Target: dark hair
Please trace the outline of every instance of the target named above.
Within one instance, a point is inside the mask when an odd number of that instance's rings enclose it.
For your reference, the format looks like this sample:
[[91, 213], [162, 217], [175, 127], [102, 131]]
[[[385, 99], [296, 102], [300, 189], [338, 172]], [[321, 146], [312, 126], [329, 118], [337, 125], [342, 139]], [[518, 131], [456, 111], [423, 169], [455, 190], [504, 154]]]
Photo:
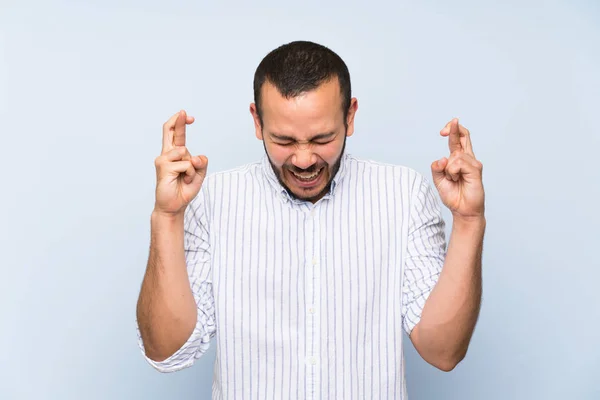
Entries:
[[262, 85], [267, 81], [274, 85], [284, 98], [292, 98], [311, 90], [316, 89], [319, 85], [337, 77], [339, 82], [342, 99], [342, 106], [345, 125], [351, 99], [351, 85], [349, 71], [344, 61], [333, 51], [322, 45], [307, 41], [295, 41], [276, 48], [266, 55], [258, 66], [254, 76], [254, 101], [261, 126], [263, 123], [260, 105]]

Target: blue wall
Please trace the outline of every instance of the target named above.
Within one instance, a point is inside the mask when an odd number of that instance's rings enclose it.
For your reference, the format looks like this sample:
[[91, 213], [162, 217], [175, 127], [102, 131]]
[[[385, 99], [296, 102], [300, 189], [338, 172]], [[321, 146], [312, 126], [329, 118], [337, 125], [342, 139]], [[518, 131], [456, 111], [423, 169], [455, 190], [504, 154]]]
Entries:
[[475, 1], [388, 2], [359, 7], [348, 2], [327, 6], [307, 1], [292, 6], [274, 5], [203, 6], [194, 1], [3, 1], [0, 7], [0, 50], [1, 218], [0, 340], [4, 362], [0, 366], [0, 397], [8, 399], [207, 399], [210, 395], [214, 350], [189, 370], [161, 376], [142, 360], [135, 339], [135, 305], [148, 253], [150, 213], [154, 202], [154, 159], [160, 152], [162, 123], [181, 107], [197, 118], [187, 137], [191, 151], [209, 155], [211, 173], [254, 160], [263, 154], [262, 144], [255, 139], [248, 106], [252, 99], [252, 77], [257, 64], [270, 49], [294, 39], [310, 39], [330, 46], [348, 62], [359, 103], [355, 135], [348, 141], [348, 150], [358, 156], [408, 165], [430, 176], [429, 163], [447, 154], [447, 144], [438, 131], [455, 115], [471, 130], [476, 155], [484, 164], [488, 225], [484, 254], [484, 298], [481, 317], [467, 358], [452, 373], [442, 373], [424, 363], [407, 341], [408, 389], [412, 399], [600, 399], [600, 347], [597, 340], [600, 327], [600, 264], [594, 250], [599, 246], [600, 144], [600, 7], [596, 1], [498, 2], [492, 7]]

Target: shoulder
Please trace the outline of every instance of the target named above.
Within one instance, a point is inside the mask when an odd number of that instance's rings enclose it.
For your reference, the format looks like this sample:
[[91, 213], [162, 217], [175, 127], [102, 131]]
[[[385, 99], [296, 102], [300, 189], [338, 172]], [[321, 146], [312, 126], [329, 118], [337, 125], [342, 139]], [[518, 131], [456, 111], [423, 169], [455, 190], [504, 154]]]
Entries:
[[254, 161], [231, 168], [208, 174], [203, 183], [202, 190], [205, 196], [212, 198], [226, 196], [238, 195], [238, 189], [243, 186], [246, 187], [256, 184], [263, 175], [261, 161]]
[[220, 201], [225, 197], [238, 196], [238, 190], [241, 185], [246, 185], [251, 184], [260, 175], [261, 161], [255, 161], [224, 170], [207, 174], [202, 185], [201, 189], [191, 203], [191, 208], [196, 209], [203, 208], [205, 213], [211, 211], [215, 202]]
[[261, 166], [261, 161], [255, 161], [248, 163], [244, 164], [228, 169], [216, 172], [210, 173], [206, 176], [204, 183], [213, 184], [213, 185], [225, 181], [238, 178], [244, 178], [247, 176], [255, 176]]
[[381, 186], [382, 184], [386, 187], [400, 188], [404, 191], [409, 191], [418, 190], [422, 187], [431, 185], [429, 179], [415, 169], [406, 165], [395, 163], [390, 163], [357, 157], [350, 154], [346, 156], [346, 166], [348, 170], [348, 174], [357, 180], [364, 180], [368, 179], [374, 184]]

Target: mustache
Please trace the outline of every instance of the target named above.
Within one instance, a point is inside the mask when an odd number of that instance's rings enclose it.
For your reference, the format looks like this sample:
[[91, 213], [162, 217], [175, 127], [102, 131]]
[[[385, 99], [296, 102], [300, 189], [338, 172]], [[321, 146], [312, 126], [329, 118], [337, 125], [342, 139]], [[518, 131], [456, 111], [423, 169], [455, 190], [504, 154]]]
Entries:
[[293, 165], [289, 165], [287, 164], [283, 166], [284, 168], [296, 173], [300, 174], [303, 173], [312, 173], [316, 172], [322, 168], [326, 166], [326, 164], [322, 164], [318, 163], [319, 164], [314, 164], [306, 169], [302, 169], [297, 167]]

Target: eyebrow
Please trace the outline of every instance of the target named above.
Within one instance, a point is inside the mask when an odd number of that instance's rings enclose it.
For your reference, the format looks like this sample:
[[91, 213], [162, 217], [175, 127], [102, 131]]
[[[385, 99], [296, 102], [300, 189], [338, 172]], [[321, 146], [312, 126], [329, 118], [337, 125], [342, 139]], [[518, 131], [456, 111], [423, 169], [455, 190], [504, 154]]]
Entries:
[[[310, 141], [328, 139], [336, 134], [334, 133], [336, 132], [328, 132], [326, 133], [321, 133], [316, 135], [309, 139], [312, 140]], [[280, 135], [272, 132], [269, 134], [275, 139], [282, 141], [295, 141], [296, 139], [292, 137], [284, 135]]]

